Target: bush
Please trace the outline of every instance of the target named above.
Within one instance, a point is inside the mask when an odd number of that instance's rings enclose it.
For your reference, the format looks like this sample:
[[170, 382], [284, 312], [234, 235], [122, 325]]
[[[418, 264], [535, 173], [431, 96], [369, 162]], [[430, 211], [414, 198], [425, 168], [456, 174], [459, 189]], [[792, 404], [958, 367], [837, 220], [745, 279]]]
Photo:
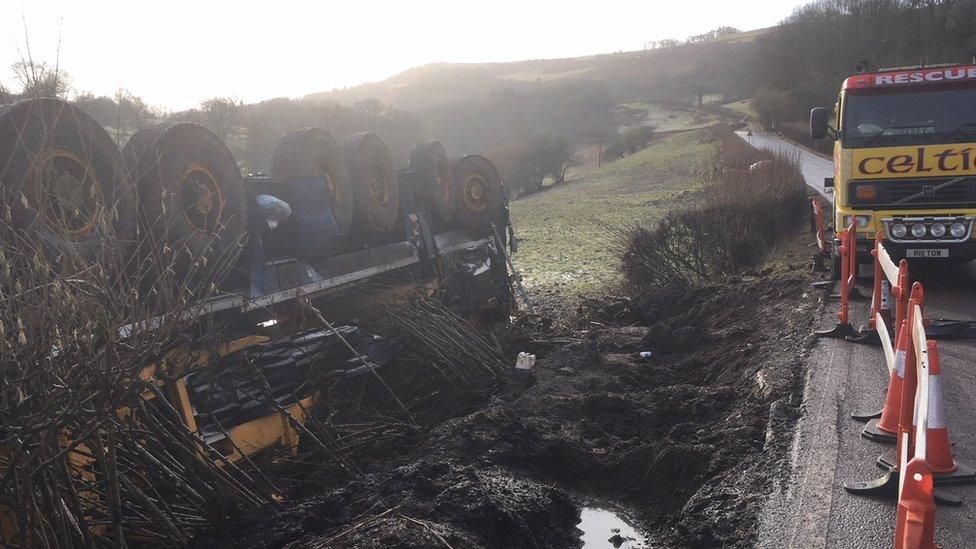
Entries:
[[653, 138], [655, 127], [648, 125], [643, 126], [634, 126], [617, 135], [604, 151], [603, 156], [603, 161], [612, 161], [633, 154], [646, 147]]
[[554, 185], [564, 183], [567, 169], [576, 163], [575, 146], [566, 138], [558, 135], [545, 133], [537, 135], [527, 142], [518, 143], [492, 151], [489, 156], [499, 172], [513, 197], [522, 196], [541, 190], [547, 177], [552, 179]]
[[750, 102], [750, 106], [759, 116], [763, 126], [769, 129], [775, 129], [780, 122], [788, 119], [795, 111], [797, 102], [792, 93], [784, 90], [768, 88], [758, 89]]
[[[769, 245], [798, 227], [806, 204], [804, 183], [796, 158], [754, 152], [729, 159], [703, 190], [699, 199], [693, 206], [670, 213], [654, 227], [638, 226], [619, 232], [619, 239], [622, 273], [631, 290], [669, 286], [691, 287], [754, 266], [762, 260]], [[729, 149], [738, 146], [726, 137], [720, 137], [723, 147], [723, 157], [729, 158]], [[767, 160], [751, 170], [749, 165], [758, 158]], [[742, 142], [729, 133], [732, 139]]]

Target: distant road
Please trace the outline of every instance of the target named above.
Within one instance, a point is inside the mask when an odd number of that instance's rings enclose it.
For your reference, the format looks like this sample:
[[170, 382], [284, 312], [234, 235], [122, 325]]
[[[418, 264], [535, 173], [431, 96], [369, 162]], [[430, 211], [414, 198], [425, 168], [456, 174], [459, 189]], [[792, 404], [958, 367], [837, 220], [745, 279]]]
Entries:
[[[857, 498], [844, 492], [843, 482], [871, 479], [881, 475], [873, 460], [892, 449], [860, 438], [861, 424], [850, 419], [850, 412], [880, 409], [888, 382], [881, 349], [833, 339], [820, 339], [811, 353], [803, 405], [804, 415], [798, 424], [789, 483], [775, 487], [762, 516], [758, 548], [872, 548], [893, 546], [895, 506], [892, 500]], [[950, 432], [957, 461], [976, 466], [976, 340], [940, 341]], [[973, 265], [910, 264], [911, 277], [925, 284], [927, 315], [936, 318], [973, 319], [976, 314], [976, 269]], [[976, 547], [976, 486], [946, 488], [964, 499], [966, 505], [955, 508], [940, 506], [936, 514], [936, 541], [946, 547]], [[833, 162], [772, 135], [738, 133], [741, 137], [757, 148], [799, 155], [806, 184], [824, 196], [823, 178], [833, 175]], [[821, 328], [829, 328], [836, 322], [837, 300], [827, 300], [823, 316], [817, 321]], [[852, 303], [852, 324], [864, 324], [868, 303]], [[869, 281], [863, 280], [862, 291], [869, 292]]]
[[831, 198], [825, 191], [823, 186], [824, 178], [832, 177], [834, 172], [833, 161], [819, 156], [804, 149], [792, 143], [775, 136], [759, 133], [754, 133], [750, 136], [744, 130], [735, 133], [757, 149], [797, 156], [799, 158], [801, 171], [806, 181], [807, 185], [826, 198]]

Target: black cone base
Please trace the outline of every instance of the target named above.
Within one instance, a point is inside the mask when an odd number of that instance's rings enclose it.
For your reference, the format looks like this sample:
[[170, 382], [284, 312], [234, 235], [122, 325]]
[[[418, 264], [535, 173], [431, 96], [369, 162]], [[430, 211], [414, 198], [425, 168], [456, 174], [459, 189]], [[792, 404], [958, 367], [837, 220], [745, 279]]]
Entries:
[[934, 339], [967, 339], [976, 338], [976, 322], [971, 321], [940, 319], [933, 319], [926, 328], [926, 335]]
[[838, 323], [833, 329], [825, 331], [819, 331], [814, 334], [820, 337], [843, 339], [849, 336], [852, 337], [856, 337], [860, 335], [849, 323]]
[[879, 410], [875, 412], [851, 412], [851, 418], [856, 421], [863, 423], [873, 419], [878, 419], [882, 416], [883, 410]]
[[[945, 486], [972, 484], [976, 483], [976, 470], [971, 466], [957, 462], [957, 470], [951, 473], [936, 473], [933, 475], [935, 484]], [[894, 455], [880, 455], [876, 462], [879, 467], [887, 471], [893, 470], [895, 466], [895, 459]]]
[[[853, 495], [869, 497], [889, 498], [894, 499], [898, 497], [899, 473], [895, 471], [888, 471], [878, 478], [866, 481], [844, 483], [844, 489]], [[934, 489], [934, 499], [937, 504], [952, 506], [958, 506], [962, 504], [962, 500], [957, 496], [939, 489]]]
[[862, 327], [858, 336], [849, 336], [844, 338], [848, 341], [861, 344], [875, 346], [880, 346], [882, 343], [879, 335], [876, 330], [871, 330], [866, 327]]
[[854, 288], [852, 287], [849, 292], [848, 296], [850, 301], [855, 301], [859, 302], [870, 301], [871, 296], [866, 296], [859, 291], [858, 288]]
[[884, 444], [894, 445], [897, 441], [897, 434], [882, 430], [878, 426], [878, 419], [871, 419], [866, 425], [862, 431], [862, 436], [872, 441]]

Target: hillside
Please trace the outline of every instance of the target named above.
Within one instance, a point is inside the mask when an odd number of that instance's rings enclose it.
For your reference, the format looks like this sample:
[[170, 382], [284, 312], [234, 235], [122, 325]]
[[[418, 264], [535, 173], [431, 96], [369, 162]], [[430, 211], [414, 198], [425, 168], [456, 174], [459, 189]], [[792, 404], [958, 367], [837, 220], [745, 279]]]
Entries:
[[410, 69], [382, 81], [339, 90], [309, 94], [306, 99], [352, 103], [373, 98], [400, 109], [415, 111], [453, 102], [482, 100], [503, 89], [528, 89], [583, 80], [603, 81], [611, 85], [615, 91], [628, 92], [667, 87], [673, 80], [691, 76], [699, 70], [704, 78], [722, 78], [734, 67], [740, 66], [754, 55], [758, 39], [774, 31], [774, 27], [749, 31], [701, 42], [668, 48], [614, 53], [562, 59], [541, 59], [512, 62], [459, 64], [453, 63], [436, 63]]

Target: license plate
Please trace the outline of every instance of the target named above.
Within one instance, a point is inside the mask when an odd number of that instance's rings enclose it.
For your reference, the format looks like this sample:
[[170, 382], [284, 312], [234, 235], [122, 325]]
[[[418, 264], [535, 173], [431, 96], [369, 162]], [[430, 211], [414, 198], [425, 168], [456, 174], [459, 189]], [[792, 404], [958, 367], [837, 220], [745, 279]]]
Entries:
[[907, 249], [907, 258], [949, 258], [949, 249]]

